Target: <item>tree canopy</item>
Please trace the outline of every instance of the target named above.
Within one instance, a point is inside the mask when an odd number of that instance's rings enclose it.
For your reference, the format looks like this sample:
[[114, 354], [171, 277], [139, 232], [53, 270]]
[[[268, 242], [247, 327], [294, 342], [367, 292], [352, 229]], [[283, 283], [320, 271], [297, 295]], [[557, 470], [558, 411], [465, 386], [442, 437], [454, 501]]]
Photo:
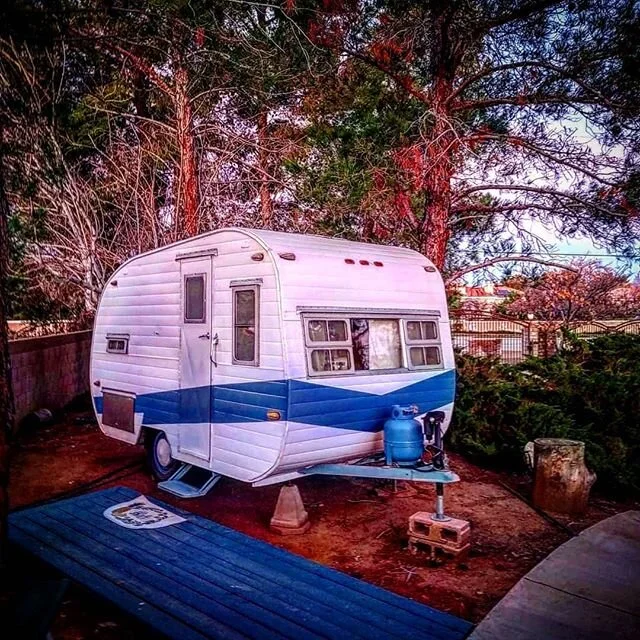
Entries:
[[266, 3], [214, 0], [60, 0], [50, 3], [10, 0], [2, 10], [4, 27], [0, 43], [0, 111], [8, 125], [3, 141], [12, 245], [11, 271], [13, 313], [91, 314], [102, 286], [114, 268], [131, 255], [202, 231], [232, 225], [327, 233], [366, 241], [402, 244], [421, 251], [452, 276], [479, 263], [493, 264], [548, 249], [548, 228], [565, 237], [588, 236], [608, 250], [637, 257], [640, 232], [639, 61], [640, 11], [636, 0], [289, 0]]
[[505, 307], [505, 312], [524, 318], [533, 318], [546, 321], [558, 321], [566, 325], [579, 321], [636, 318], [640, 318], [640, 287], [627, 282], [627, 279], [612, 269], [604, 267], [596, 263], [583, 261], [573, 264], [573, 270], [548, 270], [532, 281], [520, 283], [518, 293]]

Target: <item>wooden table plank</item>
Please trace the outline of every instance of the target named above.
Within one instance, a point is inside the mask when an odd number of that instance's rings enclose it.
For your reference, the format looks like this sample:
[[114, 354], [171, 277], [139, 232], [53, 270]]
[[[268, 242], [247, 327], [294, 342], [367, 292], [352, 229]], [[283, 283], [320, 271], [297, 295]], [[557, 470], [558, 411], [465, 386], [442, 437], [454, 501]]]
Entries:
[[[284, 588], [312, 596], [319, 603], [323, 603], [333, 608], [335, 617], [337, 612], [347, 612], [354, 616], [375, 635], [377, 629], [384, 629], [386, 637], [405, 637], [419, 628], [429, 638], [446, 640], [451, 637], [451, 621], [459, 628], [453, 630], [464, 636], [470, 628], [469, 623], [401, 597], [261, 542], [212, 522], [191, 515], [189, 522], [162, 530], [165, 535], [175, 538], [176, 544], [185, 545], [193, 552], [208, 558], [213, 562], [228, 561], [233, 567], [247, 569], [248, 574], [267, 576], [274, 586], [279, 585], [274, 593], [282, 594]], [[386, 602], [378, 597], [392, 596]], [[172, 507], [174, 513], [180, 511]], [[282, 552], [274, 554], [272, 550]]]
[[346, 638], [380, 640], [418, 635], [423, 640], [462, 640], [471, 628], [469, 623], [375, 587], [159, 501], [154, 502], [185, 518], [186, 522], [163, 528], [138, 530], [126, 529], [104, 518], [103, 511], [110, 506], [133, 499], [140, 494], [128, 489], [118, 487], [11, 514], [10, 535], [11, 540], [170, 637], [200, 640], [205, 637], [238, 640], [245, 638], [307, 638], [314, 640]]
[[[202, 533], [184, 525], [179, 529], [192, 532], [210, 541], [207, 534], [213, 534], [217, 548], [234, 550], [241, 557], [248, 555], [261, 558], [261, 564], [268, 564], [298, 577], [306, 584], [317, 584], [320, 579], [333, 589], [340, 588], [347, 594], [366, 596], [371, 605], [376, 604], [383, 610], [385, 619], [391, 618], [401, 623], [409, 620], [411, 624], [428, 622], [448, 629], [460, 631], [464, 636], [471, 627], [470, 623], [451, 615], [423, 605], [337, 571], [250, 537], [206, 519], [196, 517], [175, 507], [167, 505], [157, 500], [153, 501], [187, 518], [190, 523], [207, 532]], [[120, 487], [120, 493], [123, 500], [136, 496], [128, 493]], [[245, 548], [245, 552], [238, 551]]]
[[[12, 526], [10, 535], [12, 542], [18, 543], [21, 548], [44, 560], [50, 565], [76, 582], [81, 584], [94, 593], [105, 598], [127, 613], [149, 624], [169, 638], [180, 638], [186, 640], [208, 640], [208, 638], [176, 620], [173, 616], [145, 601], [137, 594], [105, 578], [98, 572], [88, 569], [64, 553], [53, 553], [43, 541], [31, 535], [22, 528], [18, 530]], [[19, 536], [19, 542], [13, 536]]]
[[90, 567], [104, 579], [110, 580], [119, 587], [127, 586], [127, 590], [143, 602], [147, 602], [170, 612], [175, 619], [192, 628], [206, 637], [208, 628], [213, 630], [216, 638], [227, 640], [241, 640], [252, 636], [244, 634], [233, 628], [221, 623], [221, 617], [208, 617], [193, 607], [187, 601], [192, 599], [188, 593], [179, 593], [185, 602], [171, 595], [172, 591], [177, 593], [180, 585], [157, 585], [153, 575], [135, 563], [127, 562], [117, 553], [110, 552], [106, 556], [97, 544], [85, 548], [84, 538], [75, 532], [57, 529], [52, 521], [37, 522], [29, 518], [22, 518], [20, 526], [20, 530], [36, 538], [50, 550], [57, 553], [65, 553], [72, 549], [72, 556], [76, 563], [85, 567]]
[[[107, 520], [100, 521], [92, 520], [82, 513], [74, 513], [62, 504], [52, 515], [63, 513], [69, 526], [82, 534], [89, 534], [103, 545], [111, 544], [115, 550], [133, 563], [137, 563], [204, 597], [220, 602], [238, 614], [286, 634], [308, 638], [322, 638], [315, 631], [327, 625], [334, 634], [346, 629], [319, 617], [311, 606], [303, 608], [279, 599], [276, 608], [271, 608], [273, 600], [264, 595], [263, 591], [242, 581], [237, 575], [223, 574], [217, 564], [215, 568], [201, 561], [188, 549], [183, 557], [166, 544], [159, 544], [155, 540], [162, 537], [158, 531], [148, 530], [142, 545], [135, 546], [120, 532], [127, 530], [114, 531]], [[358, 625], [354, 623], [349, 629], [356, 638], [360, 638]]]

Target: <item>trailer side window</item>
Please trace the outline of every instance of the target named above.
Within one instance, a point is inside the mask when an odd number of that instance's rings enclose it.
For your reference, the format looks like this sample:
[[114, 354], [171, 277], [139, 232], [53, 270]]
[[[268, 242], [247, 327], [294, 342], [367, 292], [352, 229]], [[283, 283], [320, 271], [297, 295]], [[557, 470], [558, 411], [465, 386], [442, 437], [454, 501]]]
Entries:
[[[304, 332], [309, 376], [355, 374], [369, 372], [391, 372], [410, 369], [442, 368], [442, 361], [439, 328], [436, 319], [421, 317], [416, 318], [356, 317], [337, 318], [307, 317], [304, 321]], [[404, 342], [401, 327], [404, 326]]]
[[197, 274], [193, 275], [189, 275], [185, 277], [184, 294], [184, 319], [185, 323], [204, 323], [206, 319], [206, 301], [205, 274]]
[[233, 303], [233, 363], [254, 366], [259, 365], [259, 287], [255, 285], [242, 287], [232, 287]]
[[442, 363], [438, 326], [434, 320], [416, 320], [405, 320], [405, 335], [408, 348], [409, 359], [408, 359], [409, 367], [413, 369], [441, 367]]
[[399, 319], [373, 318], [358, 318], [336, 319], [312, 318], [306, 319], [305, 334], [310, 375], [319, 375], [353, 373], [368, 371], [385, 371], [401, 369], [403, 365]]

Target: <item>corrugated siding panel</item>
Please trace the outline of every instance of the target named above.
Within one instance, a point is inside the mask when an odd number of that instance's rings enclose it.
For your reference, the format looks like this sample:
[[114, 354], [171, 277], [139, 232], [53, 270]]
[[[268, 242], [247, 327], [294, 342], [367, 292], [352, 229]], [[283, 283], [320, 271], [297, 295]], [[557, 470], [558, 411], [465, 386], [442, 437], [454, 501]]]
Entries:
[[[106, 286], [95, 324], [91, 379], [100, 379], [103, 386], [138, 393], [136, 411], [143, 412], [149, 425], [163, 423], [167, 433], [178, 434], [181, 420], [196, 421], [202, 416], [190, 416], [178, 391], [182, 315], [180, 262], [176, 261], [177, 253], [187, 253], [216, 246], [218, 254], [213, 260], [213, 313], [212, 334], [218, 333], [217, 368], [213, 369], [213, 385], [231, 385], [239, 382], [283, 380], [282, 340], [276, 278], [268, 253], [254, 240], [234, 230], [201, 237], [142, 256], [125, 265], [114, 277], [118, 286]], [[214, 425], [214, 464], [219, 472], [241, 479], [252, 479], [266, 472], [275, 462], [280, 450], [284, 429], [284, 423], [263, 425], [266, 409], [277, 409], [286, 414], [286, 383], [269, 383], [269, 393], [262, 395], [250, 388], [240, 391], [227, 387], [218, 388], [212, 408], [217, 422], [227, 417], [231, 424]], [[262, 278], [260, 292], [260, 368], [232, 364], [232, 303], [231, 280]], [[106, 333], [130, 333], [129, 354], [106, 354]], [[266, 253], [263, 262], [252, 262], [251, 254]], [[239, 424], [238, 420], [256, 420], [256, 429], [249, 423]]]
[[382, 433], [364, 432], [325, 427], [320, 427], [289, 421], [288, 426], [288, 432], [284, 452], [278, 463], [278, 473], [325, 462], [334, 462], [362, 457], [382, 451], [383, 447], [383, 440]]

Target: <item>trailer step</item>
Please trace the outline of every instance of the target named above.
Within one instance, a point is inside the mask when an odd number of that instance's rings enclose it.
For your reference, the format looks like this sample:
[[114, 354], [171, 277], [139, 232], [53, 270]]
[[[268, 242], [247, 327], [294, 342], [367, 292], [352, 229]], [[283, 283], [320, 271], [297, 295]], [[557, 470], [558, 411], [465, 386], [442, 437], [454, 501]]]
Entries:
[[194, 498], [206, 495], [213, 486], [220, 480], [221, 476], [210, 471], [192, 465], [187, 463], [182, 463], [181, 467], [168, 480], [158, 483], [158, 488], [182, 498]]

